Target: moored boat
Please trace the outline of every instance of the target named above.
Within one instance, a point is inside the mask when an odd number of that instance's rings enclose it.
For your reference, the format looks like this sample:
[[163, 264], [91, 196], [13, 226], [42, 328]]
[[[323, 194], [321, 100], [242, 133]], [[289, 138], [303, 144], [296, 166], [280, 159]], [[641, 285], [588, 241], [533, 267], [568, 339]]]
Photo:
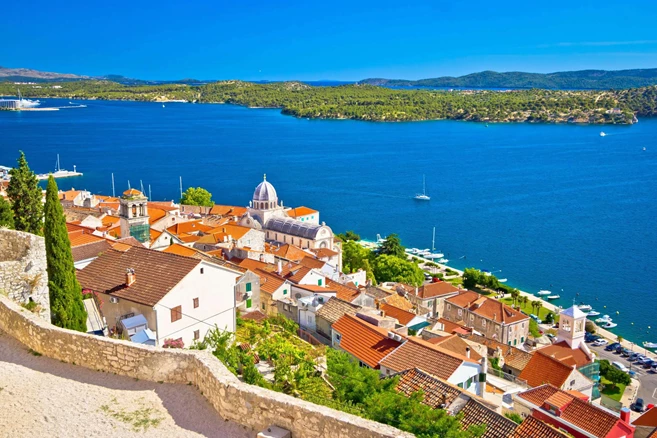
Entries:
[[649, 342], [643, 342], [643, 346], [646, 348], [654, 349], [657, 348], [657, 343]]
[[547, 298], [549, 300], [555, 300], [560, 298], [560, 295], [556, 294], [554, 295], [548, 295]]
[[551, 291], [547, 290], [540, 290], [537, 294], [537, 295], [542, 296], [551, 295], [552, 293]]
[[605, 324], [601, 326], [602, 328], [609, 329], [617, 327], [618, 324], [610, 321]]
[[587, 317], [592, 317], [601, 315], [600, 314], [600, 312], [598, 312], [592, 309], [591, 311], [587, 312]]
[[587, 312], [592, 310], [592, 306], [585, 304], [581, 304], [577, 306], [579, 310], [584, 311], [582, 312]]
[[604, 315], [604, 316], [595, 320], [596, 323], [604, 323], [611, 322], [612, 320], [612, 318], [608, 315]]

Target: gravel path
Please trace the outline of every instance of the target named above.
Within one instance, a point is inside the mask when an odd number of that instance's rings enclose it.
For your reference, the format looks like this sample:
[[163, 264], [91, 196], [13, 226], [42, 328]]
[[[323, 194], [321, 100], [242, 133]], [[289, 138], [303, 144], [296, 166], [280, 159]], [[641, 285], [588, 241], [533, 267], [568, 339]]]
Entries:
[[255, 433], [238, 424], [224, 421], [200, 393], [192, 386], [173, 384], [159, 384], [95, 371], [31, 354], [25, 346], [4, 333], [0, 331], [0, 437], [174, 437], [220, 437], [253, 438]]

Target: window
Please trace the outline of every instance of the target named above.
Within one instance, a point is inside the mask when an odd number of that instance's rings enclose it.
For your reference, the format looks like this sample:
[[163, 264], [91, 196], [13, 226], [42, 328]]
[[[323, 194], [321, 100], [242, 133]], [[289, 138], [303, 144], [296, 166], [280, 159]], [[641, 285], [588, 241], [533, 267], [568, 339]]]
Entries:
[[517, 339], [514, 339], [513, 344], [514, 346], [517, 345]]
[[171, 309], [171, 322], [175, 322], [181, 319], [182, 317], [182, 313], [181, 306], [177, 306]]
[[204, 269], [202, 266], [200, 269], [200, 274], [204, 274]]
[[521, 337], [521, 343], [524, 343], [525, 338], [523, 337]]
[[287, 295], [288, 291], [289, 290], [285, 289], [283, 291], [283, 295]]
[[193, 301], [193, 308], [198, 308], [199, 306], [199, 298], [194, 298]]
[[289, 305], [285, 304], [284, 305], [284, 311], [288, 311], [290, 310]]
[[462, 313], [462, 309], [458, 309], [458, 316], [461, 317], [463, 312]]
[[483, 328], [484, 327], [485, 329], [486, 325], [486, 320], [482, 318], [481, 324]]
[[341, 335], [338, 333], [336, 333], [335, 337], [338, 342], [340, 342], [341, 338]]
[[263, 303], [261, 304], [262, 310], [265, 310], [265, 304]]
[[196, 340], [200, 339], [200, 330], [195, 330], [194, 333], [194, 338], [192, 339]]
[[252, 287], [250, 282], [248, 283], [246, 283], [246, 292], [250, 292], [252, 291]]
[[474, 320], [474, 314], [470, 314], [470, 321], [473, 322]]
[[318, 286], [322, 286], [322, 279], [320, 279], [322, 278], [318, 279]]
[[451, 304], [448, 303], [447, 306], [447, 311], [450, 311], [451, 309]]
[[249, 297], [246, 301], [246, 307], [247, 309], [252, 307], [252, 299], [250, 298]]

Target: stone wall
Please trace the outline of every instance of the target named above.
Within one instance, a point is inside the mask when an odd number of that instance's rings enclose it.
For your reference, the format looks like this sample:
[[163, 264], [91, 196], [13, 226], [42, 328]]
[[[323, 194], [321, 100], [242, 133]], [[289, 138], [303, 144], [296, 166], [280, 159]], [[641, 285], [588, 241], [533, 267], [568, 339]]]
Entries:
[[44, 238], [27, 233], [0, 228], [0, 293], [19, 303], [26, 304], [31, 300], [37, 303], [40, 309], [39, 313], [45, 320], [50, 321], [50, 309], [48, 283], [46, 268], [45, 245]]
[[222, 418], [244, 425], [255, 430], [262, 430], [271, 425], [276, 425], [291, 431], [293, 438], [309, 437], [360, 438], [407, 438], [413, 436], [391, 427], [297, 399], [290, 396], [243, 383], [227, 370], [222, 363], [207, 351], [187, 350], [173, 350], [144, 346], [123, 341], [90, 335], [56, 327], [0, 295], [0, 329], [35, 351], [49, 357], [88, 368], [151, 381], [173, 383], [190, 383], [196, 386], [213, 406]]

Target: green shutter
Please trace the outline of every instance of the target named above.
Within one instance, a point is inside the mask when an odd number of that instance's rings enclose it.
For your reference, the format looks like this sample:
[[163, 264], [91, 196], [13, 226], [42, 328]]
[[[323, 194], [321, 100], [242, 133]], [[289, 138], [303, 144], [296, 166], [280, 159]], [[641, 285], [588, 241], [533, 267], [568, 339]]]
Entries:
[[251, 292], [252, 289], [251, 284], [252, 283], [246, 283], [246, 292]]
[[322, 286], [322, 279], [320, 279], [322, 278], [318, 279], [318, 286]]
[[247, 309], [252, 307], [252, 299], [250, 298], [249, 297], [246, 301], [246, 307]]
[[284, 289], [283, 291], [283, 295], [287, 295], [288, 292], [287, 289]]

